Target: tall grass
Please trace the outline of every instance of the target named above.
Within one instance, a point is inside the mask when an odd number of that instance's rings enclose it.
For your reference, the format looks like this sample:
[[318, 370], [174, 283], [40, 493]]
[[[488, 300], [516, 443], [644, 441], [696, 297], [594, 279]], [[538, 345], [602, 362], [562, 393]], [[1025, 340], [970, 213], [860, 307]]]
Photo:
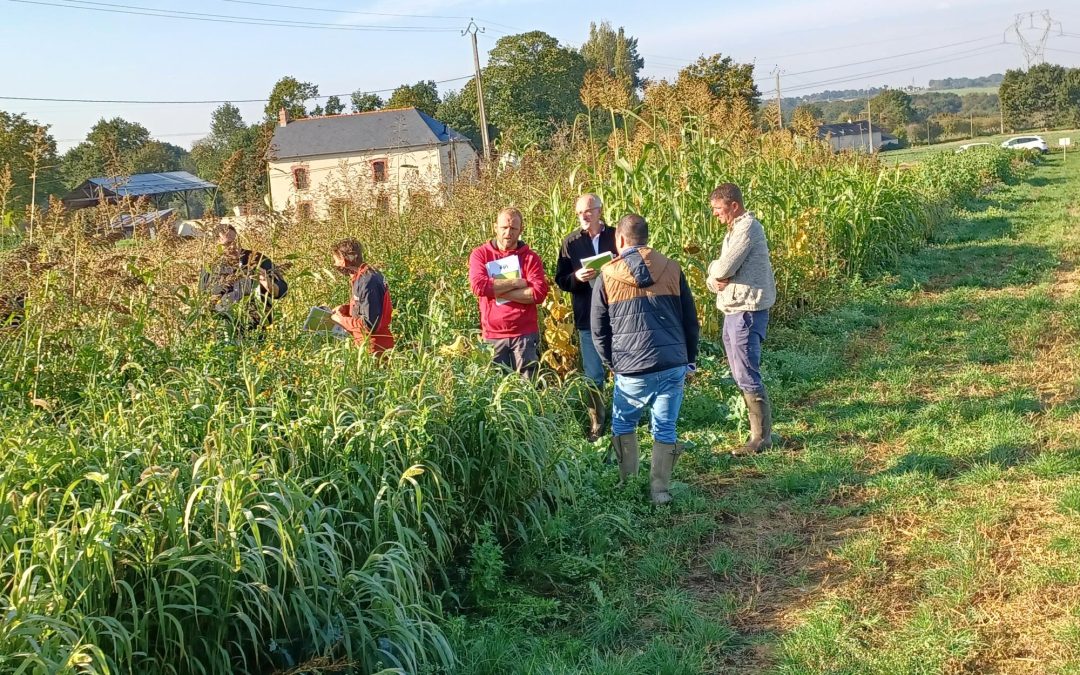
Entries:
[[[657, 141], [585, 154], [572, 149], [527, 159], [523, 168], [457, 188], [444, 205], [418, 204], [395, 216], [353, 209], [327, 222], [301, 223], [244, 238], [288, 267], [291, 294], [277, 306], [277, 321], [262, 339], [237, 343], [222, 336], [201, 299], [190, 291], [201, 265], [214, 255], [211, 244], [164, 238], [117, 250], [99, 218], [87, 213], [49, 220], [37, 236], [2, 259], [0, 282], [28, 295], [26, 322], [0, 334], [0, 464], [0, 670], [7, 672], [119, 672], [212, 673], [333, 669], [417, 671], [424, 662], [451, 666], [454, 659], [438, 623], [470, 543], [489, 530], [507, 541], [542, 536], [553, 508], [574, 497], [576, 482], [574, 386], [549, 376], [543, 388], [501, 375], [475, 346], [460, 353], [436, 349], [477, 327], [476, 304], [465, 284], [467, 252], [486, 238], [498, 207], [513, 202], [526, 211], [525, 237], [552, 267], [560, 239], [573, 228], [572, 200], [580, 190], [600, 193], [610, 220], [634, 210], [651, 221], [654, 245], [684, 262], [701, 306], [709, 304], [699, 271], [718, 252], [724, 228], [708, 214], [707, 193], [720, 182], [738, 182], [767, 229], [781, 287], [782, 313], [814, 302], [852, 277], [872, 273], [925, 239], [942, 204], [1008, 172], [998, 157], [914, 171], [882, 167], [872, 159], [842, 156], [776, 134], [739, 147], [687, 126], [677, 144]], [[328, 246], [341, 236], [359, 236], [391, 285], [400, 348], [385, 362], [342, 343], [327, 344], [296, 329], [308, 306], [344, 300], [346, 281], [325, 269]]]

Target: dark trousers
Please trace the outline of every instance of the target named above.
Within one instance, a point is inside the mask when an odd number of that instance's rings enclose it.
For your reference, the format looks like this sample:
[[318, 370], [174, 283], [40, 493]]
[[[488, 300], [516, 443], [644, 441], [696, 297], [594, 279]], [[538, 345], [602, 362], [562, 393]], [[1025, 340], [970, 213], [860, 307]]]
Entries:
[[760, 374], [761, 346], [765, 339], [769, 316], [769, 310], [760, 310], [753, 312], [739, 312], [724, 315], [722, 339], [725, 352], [733, 378], [740, 390], [750, 393], [761, 393], [764, 389]]
[[528, 378], [534, 377], [538, 369], [538, 332], [523, 336], [506, 338], [486, 339], [487, 343], [491, 345], [494, 351], [493, 362], [510, 370], [515, 371]]

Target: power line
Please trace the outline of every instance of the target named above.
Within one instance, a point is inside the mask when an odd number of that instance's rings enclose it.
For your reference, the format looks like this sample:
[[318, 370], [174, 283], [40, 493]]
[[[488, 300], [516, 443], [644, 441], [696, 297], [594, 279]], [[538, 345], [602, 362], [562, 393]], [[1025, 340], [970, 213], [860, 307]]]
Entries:
[[282, 20], [192, 12], [186, 12], [179, 10], [160, 10], [148, 7], [99, 2], [93, 2], [89, 0], [63, 0], [64, 4], [39, 0], [8, 0], [15, 3], [119, 14], [146, 16], [161, 18], [217, 23], [326, 30], [377, 32], [451, 32], [459, 30], [454, 27], [347, 25], [289, 20]]
[[867, 72], [839, 78], [809, 83], [800, 84], [788, 89], [789, 93], [793, 91], [802, 91], [818, 87], [851, 82], [862, 78], [899, 73], [935, 65], [939, 65], [987, 53], [992, 50], [1003, 46], [1008, 43], [1000, 43], [995, 45], [990, 45], [960, 52], [952, 57], [890, 70]]
[[296, 5], [265, 2], [254, 0], [219, 0], [225, 2], [247, 5], [281, 8], [302, 11], [330, 13], [345, 15], [355, 15], [378, 16], [401, 18], [415, 18], [472, 21], [488, 26], [494, 25], [520, 32], [521, 29], [485, 19], [467, 16], [423, 14], [396, 13], [311, 7]]
[[[958, 27], [928, 32], [923, 32], [916, 35], [907, 35], [881, 39], [870, 42], [842, 45], [791, 53], [761, 57], [755, 57], [758, 62], [772, 62], [782, 59], [798, 56], [813, 55], [828, 52], [846, 50], [870, 46], [877, 46], [885, 42], [908, 41], [918, 38], [924, 38], [929, 35], [944, 34], [956, 35], [957, 30], [996, 23], [996, 20], [987, 20]], [[681, 56], [671, 56], [641, 53], [641, 56], [651, 59], [659, 59], [663, 61], [672, 61], [683, 65], [696, 62], [698, 57], [691, 59]]]
[[413, 18], [463, 20], [470, 20], [472, 17], [461, 16], [392, 13], [337, 9], [300, 6], [296, 5], [261, 2], [253, 0], [220, 0], [224, 2], [238, 4], [271, 7], [317, 12], [331, 13], [349, 15], [359, 15], [380, 16], [400, 18]]
[[[203, 131], [199, 132], [187, 132], [164, 134], [157, 134], [153, 135], [153, 139], [172, 137], [206, 136], [210, 134], [210, 131]], [[87, 138], [79, 138], [75, 139], [56, 139], [56, 143], [79, 143], [84, 142]]]
[[[933, 47], [866, 60], [851, 62], [840, 65], [819, 68], [787, 74], [788, 77], [840, 69], [848, 67], [884, 61], [900, 58], [963, 45], [993, 39], [997, 40], [998, 36], [991, 35], [964, 41]], [[772, 80], [771, 76], [754, 79], [762, 82]], [[988, 46], [998, 46], [996, 45], [985, 45]]]
[[1072, 50], [1067, 50], [1056, 48], [1048, 47], [1043, 48], [1047, 51], [1057, 52], [1071, 54], [1076, 55], [1080, 55], [1080, 51]]
[[[0, 100], [11, 100], [45, 102], [90, 103], [133, 104], [178, 105], [218, 104], [227, 103], [266, 103], [270, 98], [250, 99], [228, 99], [185, 101], [141, 100], [72, 99], [68, 98], [33, 97], [21, 97], [0, 95]], [[311, 97], [312, 100], [326, 99], [332, 96], [343, 97], [351, 97], [354, 92], [347, 93], [320, 95]], [[474, 75], [468, 75], [437, 81], [434, 84], [442, 84], [470, 79]], [[384, 93], [393, 92], [397, 87], [364, 91], [358, 93]]]

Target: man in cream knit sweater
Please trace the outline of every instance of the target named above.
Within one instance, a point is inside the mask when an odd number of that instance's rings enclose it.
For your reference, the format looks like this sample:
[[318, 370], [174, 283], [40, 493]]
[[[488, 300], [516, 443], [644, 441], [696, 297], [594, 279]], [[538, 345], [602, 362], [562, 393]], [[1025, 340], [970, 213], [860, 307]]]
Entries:
[[723, 314], [723, 344], [732, 375], [748, 406], [751, 431], [750, 441], [731, 453], [737, 456], [751, 455], [766, 449], [772, 444], [772, 419], [770, 402], [760, 374], [761, 346], [765, 339], [770, 309], [776, 301], [776, 286], [764, 229], [753, 213], [745, 209], [741, 192], [735, 184], [725, 183], [714, 190], [709, 197], [712, 214], [727, 226], [719, 258], [711, 262], [708, 269], [707, 284], [710, 291], [717, 294], [717, 307]]

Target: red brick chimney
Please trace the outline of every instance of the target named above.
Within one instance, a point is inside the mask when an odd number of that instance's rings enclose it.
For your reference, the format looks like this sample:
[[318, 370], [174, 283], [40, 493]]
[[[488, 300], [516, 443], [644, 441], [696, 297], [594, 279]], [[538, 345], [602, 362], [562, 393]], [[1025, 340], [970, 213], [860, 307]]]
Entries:
[[284, 127], [291, 121], [290, 117], [287, 111], [283, 106], [279, 110], [279, 126]]

